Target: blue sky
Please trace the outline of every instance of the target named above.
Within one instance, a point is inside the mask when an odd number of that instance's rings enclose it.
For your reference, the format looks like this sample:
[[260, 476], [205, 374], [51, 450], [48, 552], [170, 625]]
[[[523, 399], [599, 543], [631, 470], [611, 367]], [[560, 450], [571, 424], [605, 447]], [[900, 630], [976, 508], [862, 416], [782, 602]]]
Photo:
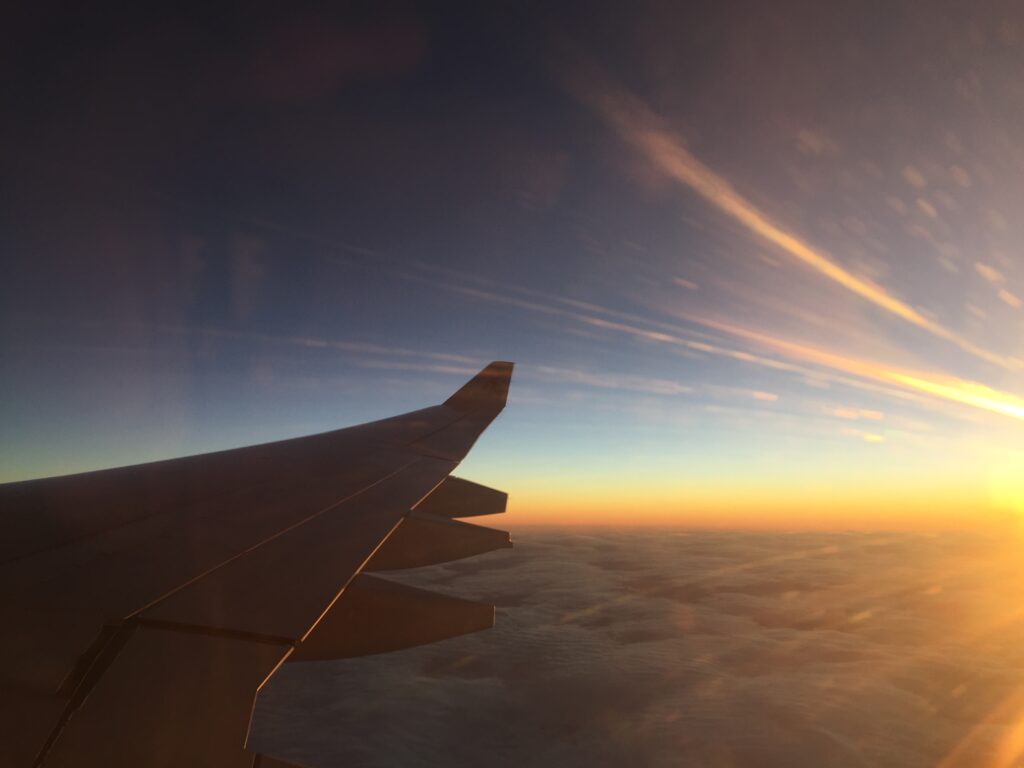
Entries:
[[4, 163], [16, 195], [0, 230], [7, 275], [1, 290], [0, 480], [16, 480], [228, 447], [334, 428], [437, 402], [491, 358], [518, 362], [510, 408], [465, 464], [465, 474], [510, 490], [523, 520], [673, 520], [683, 524], [884, 525], [1003, 520], [1024, 496], [1011, 478], [1022, 454], [1020, 200], [1023, 18], [997, 7], [938, 4], [926, 18], [895, 8], [884, 23], [864, 7], [639, 6], [631, 12], [608, 6], [437, 9], [411, 3], [369, 11], [280, 11], [243, 18], [170, 9], [74, 25], [41, 15], [8, 52], [10, 70], [32, 74], [4, 86], [17, 117], [4, 130]]

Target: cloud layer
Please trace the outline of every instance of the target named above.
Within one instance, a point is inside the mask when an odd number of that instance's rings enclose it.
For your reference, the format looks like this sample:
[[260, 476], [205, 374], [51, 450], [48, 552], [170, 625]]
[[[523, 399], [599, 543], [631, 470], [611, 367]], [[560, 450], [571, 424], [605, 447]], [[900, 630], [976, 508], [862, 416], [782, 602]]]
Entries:
[[406, 574], [402, 580], [436, 590], [497, 603], [499, 620], [494, 630], [408, 651], [341, 662], [286, 665], [269, 685], [257, 707], [253, 745], [311, 766], [556, 766], [633, 765], [656, 766], [859, 766], [1010, 765], [1024, 679], [1024, 570], [1005, 543], [953, 535], [700, 533], [600, 529], [588, 532], [535, 529], [520, 536], [515, 550]]

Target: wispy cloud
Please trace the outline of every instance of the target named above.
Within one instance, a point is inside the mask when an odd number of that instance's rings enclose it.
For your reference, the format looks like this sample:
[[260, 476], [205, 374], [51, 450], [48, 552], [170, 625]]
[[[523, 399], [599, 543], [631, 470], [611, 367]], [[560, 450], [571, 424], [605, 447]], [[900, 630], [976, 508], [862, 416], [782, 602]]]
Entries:
[[852, 428], [843, 428], [842, 434], [858, 438], [869, 443], [878, 443], [885, 442], [885, 437], [879, 433], [873, 432], [868, 432], [863, 430]]
[[[244, 342], [256, 342], [270, 346], [331, 350], [351, 354], [396, 358], [418, 358], [470, 369], [475, 373], [483, 358], [443, 352], [335, 338], [326, 336], [274, 334], [215, 326], [133, 321], [110, 321], [75, 318], [74, 325], [78, 328], [89, 326], [104, 338], [125, 332], [142, 333], [147, 345], [143, 347], [134, 347], [124, 344], [85, 345], [80, 343], [67, 348], [80, 349], [87, 347], [99, 351], [156, 353], [161, 349], [152, 343], [152, 336], [189, 337]], [[27, 318], [54, 323], [69, 322], [61, 317]]]
[[996, 413], [1024, 420], [1024, 400], [1011, 394], [999, 391], [980, 383], [949, 377], [939, 379], [927, 378], [896, 371], [885, 371], [886, 378], [927, 393]]
[[531, 373], [547, 380], [563, 383], [584, 385], [603, 389], [620, 390], [668, 396], [689, 394], [693, 388], [675, 380], [626, 374], [618, 374], [548, 366], [531, 366], [524, 368], [524, 372]]
[[[627, 335], [641, 341], [666, 345], [680, 351], [706, 354], [746, 363], [770, 370], [797, 374], [812, 386], [828, 382], [904, 400], [935, 402], [933, 397], [922, 398], [922, 394], [936, 395], [875, 373], [881, 366], [854, 361], [837, 354], [828, 353], [741, 329], [704, 318], [686, 317], [691, 322], [757, 342], [787, 356], [791, 360], [782, 360], [703, 340], [713, 338], [707, 334], [701, 334], [699, 339], [687, 338], [688, 330], [677, 326], [674, 333], [611, 320], [570, 310], [544, 302], [448, 283], [439, 283], [443, 288], [482, 301], [508, 305], [539, 314], [567, 319], [590, 326]], [[811, 364], [815, 367], [792, 362], [793, 358]]]
[[1006, 289], [1000, 289], [997, 296], [1005, 303], [1015, 309], [1021, 308], [1023, 302], [1020, 297]]
[[[1024, 420], [1024, 400], [979, 383], [941, 375], [902, 371], [878, 363], [819, 349], [803, 344], [702, 317], [681, 316], [688, 321], [756, 344], [790, 359], [782, 360], [723, 345], [714, 336], [678, 326], [608, 309], [599, 305], [508, 285], [500, 292], [465, 285], [464, 275], [441, 274], [431, 277], [427, 268], [417, 273], [394, 271], [402, 278], [433, 285], [480, 301], [512, 306], [531, 313], [570, 320], [583, 325], [627, 335], [642, 341], [669, 346], [681, 351], [714, 355], [756, 365], [767, 369], [795, 373], [815, 382], [825, 380], [901, 399], [919, 400], [923, 394], [928, 402], [946, 401]], [[346, 350], [421, 356], [436, 360], [441, 368], [454, 362], [445, 373], [467, 372], [457, 364], [476, 365], [479, 361], [468, 357], [331, 340], [288, 337], [287, 341], [308, 346], [324, 345]], [[697, 170], [711, 174], [710, 189], [729, 189], [728, 185], [698, 163]], [[229, 335], [234, 332], [205, 329], [203, 331]], [[579, 383], [583, 383], [583, 374], [575, 374]], [[645, 386], [635, 380], [632, 387]], [[737, 196], [736, 205], [745, 201]]]
[[[1011, 369], [1024, 368], [1024, 361], [991, 352], [928, 317], [875, 282], [854, 274], [835, 261], [831, 256], [789, 231], [737, 191], [730, 182], [701, 161], [686, 149], [683, 140], [669, 129], [663, 120], [639, 99], [614, 83], [595, 63], [578, 54], [562, 74], [572, 94], [601, 117], [625, 143], [637, 151], [668, 177], [689, 188], [752, 233], [784, 251], [822, 276], [896, 317], [956, 345], [965, 351], [992, 364]], [[911, 179], [923, 178], [916, 170]]]
[[1000, 284], [1004, 282], [1005, 278], [1000, 271], [988, 264], [977, 262], [975, 265], [975, 269], [979, 275], [989, 282], [995, 284]]
[[[767, 369], [798, 374], [807, 380], [816, 382], [827, 381], [899, 399], [934, 402], [936, 398], [1010, 415], [1015, 414], [986, 407], [979, 398], [969, 401], [911, 384], [907, 375], [901, 378], [881, 365], [825, 351], [700, 317], [686, 316], [686, 320], [760, 344], [791, 359], [782, 360], [702, 340], [710, 336], [701, 333], [701, 339], [686, 338], [686, 329], [677, 327], [677, 333], [651, 329], [572, 311], [543, 302], [524, 299], [474, 288], [445, 284], [447, 289], [484, 301], [508, 305], [545, 315], [566, 318], [586, 325], [628, 335], [643, 341], [666, 345], [677, 349], [716, 356], [751, 364]], [[814, 367], [791, 362], [811, 363]]]
[[896, 385], [957, 403], [1018, 419], [1024, 420], [1024, 400], [1012, 394], [1000, 391], [980, 383], [939, 374], [910, 373], [874, 362], [823, 350], [760, 332], [707, 319], [694, 319], [709, 326], [748, 340], [791, 357], [880, 382]]
[[885, 418], [885, 414], [881, 411], [859, 408], [843, 406], [826, 409], [826, 413], [837, 418], [854, 421], [863, 420], [880, 421]]
[[394, 370], [411, 371], [469, 376], [475, 375], [478, 371], [479, 367], [469, 367], [423, 363], [379, 360], [354, 360], [355, 365], [364, 368], [388, 370]]

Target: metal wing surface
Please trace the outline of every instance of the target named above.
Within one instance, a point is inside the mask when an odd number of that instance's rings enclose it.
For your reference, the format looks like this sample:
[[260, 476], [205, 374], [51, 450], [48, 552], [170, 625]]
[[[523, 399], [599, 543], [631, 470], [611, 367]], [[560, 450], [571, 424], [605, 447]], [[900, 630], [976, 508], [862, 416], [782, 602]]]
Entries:
[[458, 518], [505, 511], [505, 494], [449, 475], [505, 405], [513, 364], [495, 361], [442, 404], [377, 422], [297, 439], [110, 470], [0, 485], [0, 665], [0, 766], [263, 766], [287, 764], [244, 751], [254, 699], [260, 687], [282, 663], [339, 658], [388, 651], [491, 627], [494, 607], [403, 586], [369, 573], [436, 563], [510, 546], [508, 533], [461, 522]]

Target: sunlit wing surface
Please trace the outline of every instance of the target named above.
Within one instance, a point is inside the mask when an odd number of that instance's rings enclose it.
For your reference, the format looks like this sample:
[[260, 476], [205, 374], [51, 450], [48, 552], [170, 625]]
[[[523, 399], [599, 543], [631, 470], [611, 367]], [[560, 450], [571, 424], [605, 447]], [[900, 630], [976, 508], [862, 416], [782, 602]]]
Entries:
[[254, 699], [261, 685], [284, 663], [341, 658], [390, 651], [493, 626], [494, 606], [413, 589], [368, 573], [432, 564], [511, 546], [507, 533], [453, 519], [505, 511], [505, 494], [449, 475], [505, 405], [513, 364], [495, 361], [442, 404], [381, 421], [304, 438], [136, 466], [0, 486], [0, 659], [0, 766], [285, 766], [283, 762], [244, 751]]

